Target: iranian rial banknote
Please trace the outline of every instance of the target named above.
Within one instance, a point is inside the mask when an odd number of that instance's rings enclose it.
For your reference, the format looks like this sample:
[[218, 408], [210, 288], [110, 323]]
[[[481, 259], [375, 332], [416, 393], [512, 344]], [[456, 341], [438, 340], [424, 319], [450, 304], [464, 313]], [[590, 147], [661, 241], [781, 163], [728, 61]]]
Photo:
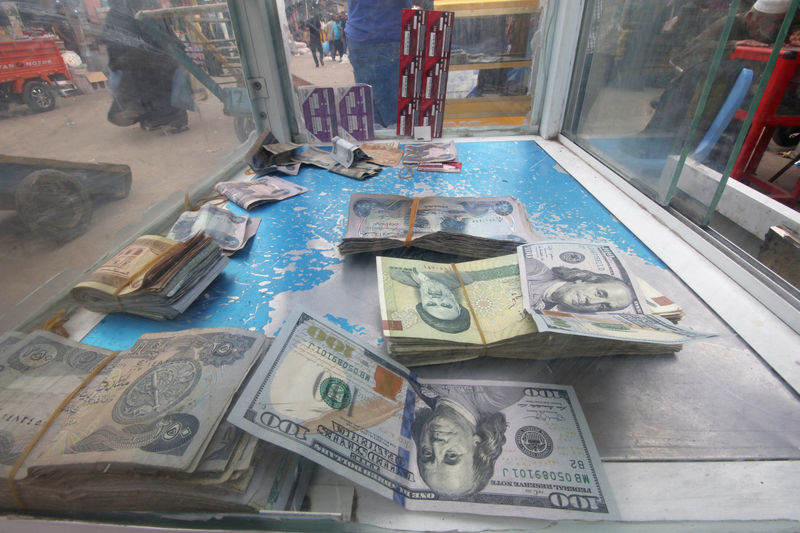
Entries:
[[247, 383], [227, 420], [258, 437], [294, 451], [410, 509], [489, 514], [557, 519], [606, 520], [617, 517], [603, 467], [572, 387], [507, 381], [456, 380], [444, 381], [418, 379], [408, 371], [327, 322], [300, 310], [293, 314]]

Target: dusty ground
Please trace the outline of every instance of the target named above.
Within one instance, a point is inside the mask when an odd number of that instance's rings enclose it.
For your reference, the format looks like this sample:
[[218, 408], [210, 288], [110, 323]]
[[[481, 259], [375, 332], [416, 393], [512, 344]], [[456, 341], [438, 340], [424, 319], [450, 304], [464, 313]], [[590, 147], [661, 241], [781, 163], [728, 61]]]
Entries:
[[[11, 329], [57, 292], [70, 288], [67, 284], [87, 270], [135, 226], [141, 225], [147, 209], [172, 194], [181, 195], [217, 167], [223, 165], [240, 144], [234, 132], [233, 118], [224, 115], [222, 103], [209, 92], [196, 95], [197, 111], [189, 114], [190, 130], [176, 135], [144, 131], [137, 126], [118, 127], [105, 120], [111, 97], [106, 89], [88, 94], [58, 99], [56, 109], [36, 115], [23, 105], [12, 105], [8, 111], [0, 111], [0, 154], [84, 162], [103, 162], [127, 164], [132, 168], [133, 181], [130, 196], [121, 200], [95, 204], [90, 227], [85, 234], [61, 246], [27, 232], [15, 211], [0, 211], [0, 273], [3, 289], [0, 293], [0, 333]], [[311, 55], [292, 56], [292, 68], [296, 84], [302, 80], [314, 84], [347, 84], [353, 81], [350, 63], [326, 60], [324, 67], [315, 68]]]

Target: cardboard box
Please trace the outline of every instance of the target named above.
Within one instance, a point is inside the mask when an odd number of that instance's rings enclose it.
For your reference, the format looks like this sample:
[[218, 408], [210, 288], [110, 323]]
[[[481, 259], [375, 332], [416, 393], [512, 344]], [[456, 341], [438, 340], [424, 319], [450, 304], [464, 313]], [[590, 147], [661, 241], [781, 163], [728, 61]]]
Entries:
[[418, 99], [413, 98], [400, 99], [398, 103], [398, 113], [396, 134], [400, 136], [413, 136], [414, 127], [418, 125], [419, 119]]
[[397, 129], [397, 136], [414, 136], [414, 127], [430, 127], [432, 137], [441, 137], [448, 76], [449, 61], [454, 15], [451, 11], [404, 10], [402, 14], [402, 38], [399, 71]]
[[425, 37], [425, 18], [427, 12], [423, 10], [407, 9], [402, 9], [401, 20], [402, 33], [401, 50], [401, 56], [422, 56]]
[[399, 99], [418, 97], [421, 93], [422, 81], [422, 58], [414, 56], [400, 56], [398, 95]]
[[449, 11], [426, 11], [426, 15], [425, 19], [426, 23], [424, 53], [426, 57], [449, 57], [450, 53], [454, 13]]
[[336, 101], [333, 87], [306, 86], [298, 88], [304, 126], [312, 142], [330, 142], [338, 133], [338, 123], [336, 113]]
[[442, 130], [444, 111], [444, 98], [428, 99], [419, 99], [419, 113], [418, 126], [431, 127], [431, 138], [440, 138], [442, 135]]
[[420, 96], [427, 99], [435, 99], [442, 98], [446, 95], [447, 77], [449, 62], [448, 58], [429, 58], [425, 57], [422, 77], [422, 88]]
[[372, 86], [365, 84], [357, 84], [355, 85], [335, 88], [337, 118], [338, 126], [338, 136], [352, 143], [374, 140], [374, 117], [372, 93]]

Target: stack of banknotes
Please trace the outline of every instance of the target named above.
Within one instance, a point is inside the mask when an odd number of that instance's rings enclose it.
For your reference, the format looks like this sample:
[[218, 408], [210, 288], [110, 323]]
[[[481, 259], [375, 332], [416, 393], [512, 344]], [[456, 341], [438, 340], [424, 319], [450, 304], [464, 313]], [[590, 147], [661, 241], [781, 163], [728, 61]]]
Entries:
[[614, 520], [619, 517], [601, 461], [574, 390], [567, 386], [518, 381], [519, 377], [500, 371], [492, 381], [485, 378], [433, 380], [419, 377], [330, 322], [297, 308], [284, 325], [265, 358], [255, 367], [227, 419], [236, 426], [312, 460], [330, 470], [411, 510], [515, 516], [546, 519]]
[[227, 209], [210, 204], [205, 204], [197, 210], [182, 212], [165, 237], [181, 242], [185, 242], [199, 233], [205, 233], [221, 248], [226, 255], [230, 255], [244, 247], [249, 240], [255, 235], [262, 219], [241, 215], [236, 215]]
[[224, 421], [231, 402], [252, 366], [262, 358], [273, 340], [261, 334], [234, 328], [212, 328], [143, 335], [129, 350], [115, 352], [72, 341], [42, 330], [27, 334], [11, 332], [0, 337], [0, 361], [4, 370], [0, 375], [0, 471], [7, 482], [0, 484], [0, 507], [8, 509], [50, 510], [215, 511], [242, 512], [299, 509], [313, 468], [311, 463], [287, 451], [261, 441]]
[[426, 197], [416, 198], [394, 195], [356, 193], [351, 195], [346, 233], [338, 248], [341, 254], [372, 252], [407, 246], [468, 257], [483, 258], [513, 253], [519, 245], [535, 239], [524, 204], [513, 197]]
[[198, 233], [184, 242], [153, 235], [141, 236], [92, 273], [69, 292], [80, 305], [90, 310], [103, 313], [122, 312], [159, 320], [171, 319], [185, 311], [222, 271], [229, 261], [212, 238], [203, 233]]
[[613, 249], [600, 244], [547, 241], [522, 245], [517, 254], [460, 263], [440, 263], [389, 257], [377, 257], [377, 270], [382, 327], [388, 353], [407, 366], [435, 364], [489, 356], [534, 359], [543, 359], [620, 354], [651, 354], [677, 352], [685, 342], [715, 336], [681, 327], [654, 313], [636, 282]]

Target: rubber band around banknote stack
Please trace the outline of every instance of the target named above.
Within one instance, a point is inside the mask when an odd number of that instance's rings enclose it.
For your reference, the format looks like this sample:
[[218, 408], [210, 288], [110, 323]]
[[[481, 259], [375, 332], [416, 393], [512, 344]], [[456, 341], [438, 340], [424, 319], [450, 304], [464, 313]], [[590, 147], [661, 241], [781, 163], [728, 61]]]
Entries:
[[62, 401], [45, 422], [13, 466], [9, 474], [8, 479], [9, 486], [13, 497], [19, 507], [24, 508], [25, 505], [20, 496], [15, 477], [17, 473], [38, 442], [50, 427], [58, 416], [82, 389], [108, 365], [121, 351], [114, 351], [93, 369], [81, 383], [67, 396]]
[[482, 342], [483, 350], [479, 357], [485, 357], [487, 354], [486, 349], [487, 343], [477, 315], [475, 312], [466, 290], [466, 287], [455, 263], [450, 263], [450, 264], [454, 271], [460, 284], [463, 294], [470, 312], [473, 318]]
[[409, 217], [409, 222], [407, 234], [405, 240], [405, 247], [407, 248], [411, 247], [411, 242], [413, 238], [413, 230], [418, 209], [420, 198], [418, 197], [414, 197], [412, 202], [411, 211]]

